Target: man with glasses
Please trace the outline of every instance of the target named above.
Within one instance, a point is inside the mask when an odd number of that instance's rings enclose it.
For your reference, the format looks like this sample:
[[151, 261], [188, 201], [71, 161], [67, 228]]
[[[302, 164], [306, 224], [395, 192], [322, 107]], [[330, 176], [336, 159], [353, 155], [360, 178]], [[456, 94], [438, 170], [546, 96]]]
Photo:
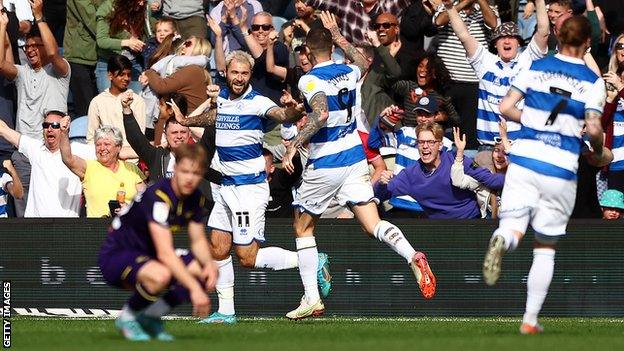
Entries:
[[[429, 218], [446, 219], [468, 219], [481, 217], [480, 209], [474, 192], [453, 186], [451, 182], [451, 168], [456, 157], [455, 152], [444, 150], [442, 142], [444, 131], [440, 125], [434, 122], [426, 122], [416, 127], [417, 145], [420, 157], [418, 162], [406, 168], [395, 176], [391, 171], [384, 171], [379, 182], [375, 184], [375, 194], [380, 200], [395, 196], [409, 195], [419, 203]], [[491, 189], [501, 189], [504, 182], [504, 175], [493, 174], [486, 169], [472, 166], [473, 160], [465, 156], [462, 160], [457, 160], [464, 163], [464, 172], [482, 184]]]
[[[32, 166], [32, 172], [29, 182], [30, 194], [25, 211], [24, 217], [79, 217], [82, 186], [79, 178], [72, 173], [62, 162], [60, 150], [60, 121], [65, 116], [64, 112], [52, 110], [46, 113], [41, 124], [43, 138], [35, 138], [18, 132], [9, 128], [4, 122], [0, 121], [0, 136], [4, 138], [18, 148], [19, 152], [25, 156]], [[95, 153], [93, 148], [81, 143], [71, 143], [72, 153], [86, 159], [95, 159]]]
[[[34, 0], [31, 5], [37, 29], [28, 35], [24, 49], [28, 63], [23, 65], [16, 65], [5, 60], [6, 49], [5, 44], [8, 18], [6, 13], [0, 13], [0, 75], [11, 81], [15, 81], [17, 92], [17, 101], [16, 130], [20, 133], [35, 139], [41, 140], [42, 131], [41, 124], [44, 111], [49, 110], [67, 111], [67, 100], [69, 87], [70, 71], [69, 63], [59, 54], [57, 43], [43, 15], [43, 7], [42, 0]], [[30, 166], [26, 157], [22, 154], [14, 153], [12, 159], [18, 173], [25, 184], [29, 184]], [[16, 202], [16, 213], [18, 217], [24, 215], [28, 193], [28, 189], [26, 185], [24, 198]]]

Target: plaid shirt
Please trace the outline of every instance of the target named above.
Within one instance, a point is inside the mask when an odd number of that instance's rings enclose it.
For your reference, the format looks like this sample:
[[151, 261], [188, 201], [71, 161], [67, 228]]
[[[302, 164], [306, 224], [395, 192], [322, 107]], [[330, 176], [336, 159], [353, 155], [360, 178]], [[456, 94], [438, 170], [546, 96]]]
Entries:
[[354, 44], [368, 43], [364, 35], [369, 26], [372, 19], [384, 12], [389, 12], [399, 17], [406, 8], [414, 2], [414, 0], [379, 0], [369, 13], [364, 12], [364, 7], [361, 1], [351, 0], [303, 0], [307, 5], [313, 7], [317, 10], [328, 11], [336, 15], [342, 28], [342, 33], [348, 41]]

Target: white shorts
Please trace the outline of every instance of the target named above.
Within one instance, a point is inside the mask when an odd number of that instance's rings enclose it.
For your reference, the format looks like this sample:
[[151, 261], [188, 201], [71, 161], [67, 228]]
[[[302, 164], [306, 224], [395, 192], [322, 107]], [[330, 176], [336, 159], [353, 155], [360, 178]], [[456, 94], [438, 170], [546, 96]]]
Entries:
[[265, 213], [269, 198], [269, 187], [267, 182], [257, 184], [221, 186], [218, 192], [213, 192], [215, 204], [208, 221], [208, 226], [214, 229], [232, 233], [233, 237], [233, 243], [236, 245], [248, 245], [254, 241], [264, 242], [265, 222]]
[[529, 221], [538, 236], [558, 236], [565, 235], [567, 224], [574, 207], [575, 202], [577, 182], [573, 180], [569, 180], [543, 175], [512, 163], [507, 170], [501, 201], [501, 205], [499, 213], [500, 219], [500, 228], [514, 230], [525, 234]]
[[335, 198], [339, 205], [343, 206], [363, 203], [367, 203], [371, 201], [376, 201], [370, 181], [370, 176], [367, 163], [364, 160], [350, 166], [337, 168], [327, 168], [315, 169], [308, 166], [304, 171], [302, 177], [302, 182], [295, 194], [293, 205], [297, 207], [303, 212], [308, 212], [314, 215], [321, 215], [328, 207], [332, 199]]

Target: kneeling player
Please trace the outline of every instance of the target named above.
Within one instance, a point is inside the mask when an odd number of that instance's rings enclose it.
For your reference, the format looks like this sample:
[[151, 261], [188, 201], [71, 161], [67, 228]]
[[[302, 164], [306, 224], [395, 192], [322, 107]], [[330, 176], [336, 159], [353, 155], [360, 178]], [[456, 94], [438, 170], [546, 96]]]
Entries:
[[[204, 173], [207, 157], [203, 148], [198, 145], [182, 145], [174, 151], [175, 157], [174, 176], [170, 179], [163, 179], [149, 187], [142, 194], [138, 194], [131, 205], [121, 210], [120, 215], [113, 220], [109, 234], [101, 249], [99, 256], [99, 266], [107, 284], [134, 291], [114, 324], [128, 340], [143, 341], [153, 338], [167, 341], [174, 338], [164, 330], [161, 317], [174, 307], [190, 299], [193, 306], [193, 314], [204, 318], [210, 310], [210, 301], [206, 292], [214, 289], [217, 276], [217, 267], [211, 256], [205, 232], [205, 221], [202, 204], [205, 200], [197, 188]], [[184, 225], [188, 225], [191, 253], [178, 257], [175, 252], [172, 234]]]

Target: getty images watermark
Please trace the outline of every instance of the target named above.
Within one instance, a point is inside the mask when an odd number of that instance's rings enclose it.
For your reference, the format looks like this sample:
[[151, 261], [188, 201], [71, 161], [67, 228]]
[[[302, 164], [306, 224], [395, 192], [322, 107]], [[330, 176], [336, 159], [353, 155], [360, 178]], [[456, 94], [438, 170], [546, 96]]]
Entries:
[[2, 314], [2, 331], [3, 335], [2, 342], [3, 348], [11, 348], [11, 281], [2, 281], [2, 288], [3, 292], [2, 297], [2, 309], [0, 313]]

